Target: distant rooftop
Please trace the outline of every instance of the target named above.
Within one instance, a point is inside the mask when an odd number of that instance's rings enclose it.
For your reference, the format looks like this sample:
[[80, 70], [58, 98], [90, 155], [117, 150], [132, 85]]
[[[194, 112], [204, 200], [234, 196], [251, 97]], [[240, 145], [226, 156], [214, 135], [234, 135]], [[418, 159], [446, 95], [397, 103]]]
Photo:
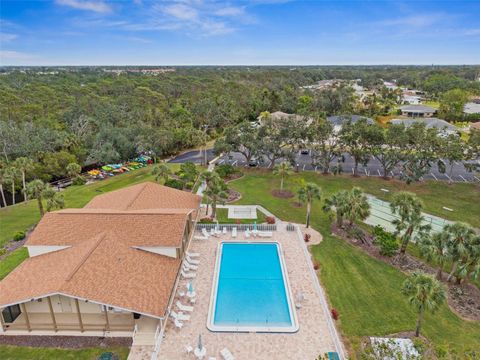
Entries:
[[469, 114], [473, 114], [480, 113], [480, 103], [470, 102], [468, 103], [466, 103], [464, 107], [464, 113]]
[[436, 109], [432, 108], [432, 107], [424, 105], [406, 105], [400, 107], [400, 110], [406, 112], [417, 112], [415, 113], [422, 112], [428, 113], [432, 112], [432, 113], [436, 111]]
[[440, 130], [456, 131], [456, 127], [453, 125], [444, 120], [436, 118], [422, 118], [420, 119], [394, 119], [390, 121], [390, 124], [403, 124], [408, 127], [409, 126], [417, 122], [425, 123], [427, 128], [436, 128]]
[[334, 125], [338, 126], [342, 125], [348, 121], [350, 121], [353, 123], [357, 122], [361, 119], [364, 118], [366, 119], [368, 124], [373, 124], [374, 120], [373, 119], [358, 115], [340, 115], [338, 116], [333, 116], [327, 117], [327, 120]]

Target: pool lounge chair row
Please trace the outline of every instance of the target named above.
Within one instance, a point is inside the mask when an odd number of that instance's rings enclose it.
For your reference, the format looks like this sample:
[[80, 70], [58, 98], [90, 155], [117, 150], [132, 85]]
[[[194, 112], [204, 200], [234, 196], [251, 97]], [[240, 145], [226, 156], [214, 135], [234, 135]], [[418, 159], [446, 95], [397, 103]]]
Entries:
[[[207, 240], [211, 235], [216, 237], [221, 234], [227, 234], [227, 228], [224, 226], [221, 232], [218, 228], [211, 228], [210, 234], [205, 228], [201, 228], [202, 235], [193, 236], [195, 240]], [[273, 236], [273, 232], [269, 231], [265, 231], [251, 230], [247, 229], [245, 232], [245, 237], [250, 238], [251, 236], [256, 237], [256, 236], [261, 237], [265, 237], [269, 238]], [[237, 227], [232, 227], [232, 237], [235, 238], [237, 237]]]

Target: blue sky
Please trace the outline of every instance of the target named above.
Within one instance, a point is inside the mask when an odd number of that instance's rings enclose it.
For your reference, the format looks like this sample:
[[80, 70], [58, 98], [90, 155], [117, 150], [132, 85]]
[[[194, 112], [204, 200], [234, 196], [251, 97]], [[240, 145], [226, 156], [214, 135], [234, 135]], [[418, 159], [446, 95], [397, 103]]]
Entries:
[[43, 1], [1, 0], [0, 11], [0, 65], [158, 65], [257, 64], [261, 65], [371, 64], [480, 64], [480, 1], [313, 1], [260, 0], [223, 2], [210, 0], [149, 1], [145, 0], [61, 0]]

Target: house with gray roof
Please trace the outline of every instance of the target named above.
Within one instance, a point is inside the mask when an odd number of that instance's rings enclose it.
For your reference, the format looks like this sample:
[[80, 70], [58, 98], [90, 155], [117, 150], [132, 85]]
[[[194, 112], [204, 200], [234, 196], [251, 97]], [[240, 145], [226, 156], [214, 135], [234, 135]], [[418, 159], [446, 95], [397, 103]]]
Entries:
[[333, 116], [327, 117], [327, 121], [329, 121], [334, 127], [334, 131], [338, 132], [339, 131], [340, 131], [343, 125], [349, 121], [352, 123], [356, 123], [357, 122], [361, 119], [366, 119], [367, 123], [369, 124], [373, 124], [375, 123], [373, 119], [366, 117], [358, 115], [340, 115], [336, 116]]
[[418, 122], [426, 124], [426, 128], [435, 128], [440, 131], [441, 136], [447, 136], [453, 134], [458, 134], [457, 128], [453, 125], [444, 120], [436, 118], [426, 118], [422, 119], [392, 119], [388, 124], [404, 124], [407, 128], [413, 124]]
[[464, 113], [467, 114], [479, 114], [480, 112], [480, 101], [478, 102], [469, 102], [464, 105]]
[[403, 116], [412, 117], [432, 117], [435, 113], [436, 111], [437, 110], [429, 106], [421, 105], [406, 105], [401, 107], [400, 106], [401, 113]]

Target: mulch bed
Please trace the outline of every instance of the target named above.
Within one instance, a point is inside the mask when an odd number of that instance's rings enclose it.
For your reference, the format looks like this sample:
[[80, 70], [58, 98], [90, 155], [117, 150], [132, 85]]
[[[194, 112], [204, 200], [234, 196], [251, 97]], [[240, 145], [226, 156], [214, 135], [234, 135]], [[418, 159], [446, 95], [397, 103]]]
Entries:
[[[346, 230], [338, 227], [334, 224], [332, 227], [332, 232], [339, 237], [351, 243], [360, 248], [371, 256], [384, 262], [392, 266], [405, 273], [410, 273], [416, 270], [419, 270], [435, 276], [437, 269], [430, 266], [419, 259], [407, 253], [403, 256], [396, 256], [390, 257], [381, 255], [378, 247], [373, 245], [373, 239], [372, 235], [362, 230], [365, 238], [365, 242], [351, 238]], [[468, 320], [480, 321], [480, 289], [471, 283], [465, 283], [458, 285], [445, 281], [448, 275], [444, 273], [442, 283], [447, 286], [447, 302], [450, 308], [461, 317]]]
[[230, 203], [238, 200], [241, 198], [241, 194], [239, 192], [232, 189], [229, 189], [228, 192], [228, 198], [226, 202]]
[[294, 197], [294, 195], [291, 191], [287, 190], [281, 190], [277, 189], [271, 191], [272, 196], [279, 198], [285, 199]]
[[77, 349], [98, 347], [105, 348], [115, 346], [130, 347], [132, 344], [132, 338], [124, 337], [112, 337], [106, 338], [102, 337], [78, 336], [38, 336], [18, 335], [12, 336], [0, 335], [0, 344], [5, 345], [54, 348]]
[[23, 246], [25, 243], [27, 239], [27, 235], [23, 240], [17, 241], [10, 240], [4, 247], [6, 249], [6, 253], [0, 256], [0, 260], [2, 260], [12, 252], [17, 249]]
[[299, 208], [303, 206], [303, 204], [299, 202], [293, 202], [291, 203], [293, 207]]
[[226, 182], [229, 182], [235, 180], [236, 180], [244, 176], [245, 175], [241, 172], [237, 172], [235, 173], [230, 175], [224, 178], [225, 183]]

